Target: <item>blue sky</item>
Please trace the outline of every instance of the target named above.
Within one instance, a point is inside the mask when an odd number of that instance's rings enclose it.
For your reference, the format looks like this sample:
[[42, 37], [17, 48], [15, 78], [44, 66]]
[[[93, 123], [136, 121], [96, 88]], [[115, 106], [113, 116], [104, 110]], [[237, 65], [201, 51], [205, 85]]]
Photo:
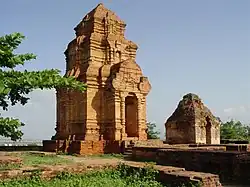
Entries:
[[[38, 70], [48, 68], [56, 68], [65, 71], [65, 58], [63, 53], [67, 45], [74, 37], [74, 28], [84, 16], [99, 3], [103, 2], [106, 7], [112, 10], [127, 23], [126, 37], [139, 45], [137, 56], [137, 62], [141, 67], [145, 75], [149, 77], [152, 89], [148, 97], [148, 121], [155, 122], [163, 135], [165, 121], [172, 114], [183, 95], [190, 92], [198, 94], [215, 115], [224, 120], [233, 118], [250, 124], [250, 11], [250, 1], [246, 0], [212, 0], [208, 1], [192, 0], [187, 1], [183, 0], [159, 0], [155, 1], [149, 0], [138, 1], [126, 0], [111, 0], [107, 1], [87, 0], [50, 0], [36, 1], [30, 0], [16, 1], [10, 0], [1, 2], [0, 18], [2, 18], [0, 30], [0, 35], [8, 34], [14, 32], [22, 32], [27, 38], [17, 51], [21, 53], [32, 52], [37, 55], [37, 60], [27, 63], [25, 68], [31, 70]], [[36, 91], [32, 93], [30, 103], [24, 107], [18, 106], [12, 108], [3, 115], [17, 117], [26, 123], [24, 129], [24, 138], [41, 139], [48, 139], [54, 134], [55, 120], [55, 95], [53, 91]]]

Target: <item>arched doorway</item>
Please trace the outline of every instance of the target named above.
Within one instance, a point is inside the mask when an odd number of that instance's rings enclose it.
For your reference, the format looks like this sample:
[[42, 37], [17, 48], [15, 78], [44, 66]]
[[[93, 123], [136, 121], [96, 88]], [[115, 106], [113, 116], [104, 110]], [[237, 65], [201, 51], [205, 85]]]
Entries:
[[206, 144], [211, 144], [211, 122], [209, 118], [210, 117], [206, 117]]
[[138, 109], [137, 111], [138, 102], [137, 97], [133, 94], [129, 94], [125, 99], [125, 129], [128, 137], [138, 137]]

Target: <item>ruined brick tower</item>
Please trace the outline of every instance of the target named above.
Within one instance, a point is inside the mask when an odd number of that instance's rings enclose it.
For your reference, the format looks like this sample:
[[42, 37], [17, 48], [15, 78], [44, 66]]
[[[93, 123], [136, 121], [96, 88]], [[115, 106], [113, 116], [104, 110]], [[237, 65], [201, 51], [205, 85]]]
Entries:
[[183, 99], [179, 102], [178, 106], [174, 112], [167, 120], [165, 124], [166, 130], [166, 142], [170, 144], [191, 144], [189, 143], [198, 144], [220, 144], [220, 123], [216, 117], [212, 113], [203, 103], [199, 96], [192, 93], [190, 93], [183, 96]]
[[89, 12], [75, 28], [76, 38], [70, 42], [65, 52], [66, 60], [66, 76], [75, 76], [78, 80], [87, 84], [87, 91], [83, 93], [75, 91], [64, 89], [57, 90], [57, 122], [55, 139], [65, 139], [72, 135], [79, 140], [91, 140], [96, 141], [101, 139], [108, 140], [125, 140], [136, 139], [143, 140], [147, 139], [146, 130], [146, 97], [151, 88], [148, 78], [143, 76], [142, 72], [139, 66], [135, 61], [137, 45], [131, 41], [127, 40], [124, 35], [126, 24], [121, 20], [111, 11], [105, 8], [103, 4], [99, 4], [96, 8]]

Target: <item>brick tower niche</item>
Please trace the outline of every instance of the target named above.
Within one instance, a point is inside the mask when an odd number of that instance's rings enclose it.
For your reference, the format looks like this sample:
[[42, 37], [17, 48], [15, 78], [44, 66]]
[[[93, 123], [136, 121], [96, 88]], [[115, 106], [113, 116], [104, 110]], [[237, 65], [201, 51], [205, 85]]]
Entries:
[[148, 78], [143, 76], [142, 72], [139, 66], [135, 61], [137, 45], [131, 41], [127, 40], [124, 35], [126, 24], [121, 20], [111, 11], [105, 8], [101, 3], [95, 8], [89, 12], [75, 28], [76, 38], [69, 43], [65, 52], [66, 60], [66, 76], [75, 76], [78, 80], [87, 84], [87, 91], [83, 93], [77, 91], [62, 89], [57, 89], [57, 122], [55, 139], [66, 139], [70, 136], [74, 136], [75, 140], [88, 140], [97, 141], [101, 139], [108, 140], [128, 140], [132, 139], [147, 140], [146, 129], [146, 97], [151, 88]]

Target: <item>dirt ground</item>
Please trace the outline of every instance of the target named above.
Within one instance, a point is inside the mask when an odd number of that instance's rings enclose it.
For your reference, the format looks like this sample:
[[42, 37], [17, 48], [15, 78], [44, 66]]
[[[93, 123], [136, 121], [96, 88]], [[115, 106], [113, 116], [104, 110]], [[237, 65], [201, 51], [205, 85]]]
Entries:
[[58, 157], [66, 159], [72, 160], [77, 163], [81, 163], [85, 165], [101, 165], [114, 164], [122, 162], [127, 162], [123, 159], [113, 158], [109, 158], [93, 157], [82, 157], [70, 156], [58, 155]]
[[[136, 162], [129, 161], [124, 159], [122, 155], [103, 155], [83, 156], [61, 155], [57, 155], [56, 153], [40, 152], [36, 152], [32, 151], [28, 152], [27, 151], [25, 152], [0, 152], [0, 158], [3, 162], [0, 163], [0, 169], [1, 171], [13, 169], [17, 169], [30, 167], [49, 166], [54, 167], [52, 166], [65, 165], [82, 165], [94, 167], [96, 166], [115, 165], [121, 163], [134, 163]], [[21, 165], [17, 167], [17, 163], [21, 163]], [[6, 167], [6, 165], [11, 165], [9, 166], [11, 167]], [[14, 165], [12, 167], [11, 164], [12, 164]]]

